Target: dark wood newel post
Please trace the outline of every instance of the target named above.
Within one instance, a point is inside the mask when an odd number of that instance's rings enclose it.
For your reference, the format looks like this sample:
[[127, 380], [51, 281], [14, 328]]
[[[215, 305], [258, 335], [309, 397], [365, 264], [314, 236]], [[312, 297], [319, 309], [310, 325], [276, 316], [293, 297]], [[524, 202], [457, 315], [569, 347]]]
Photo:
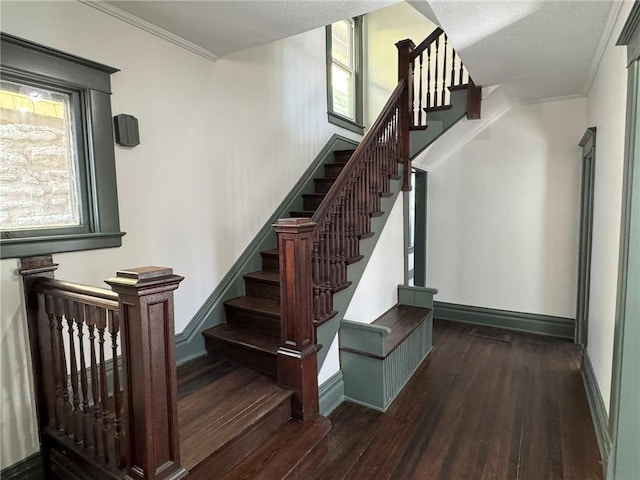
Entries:
[[54, 400], [51, 370], [53, 366], [51, 361], [50, 338], [50, 329], [47, 318], [39, 307], [38, 295], [35, 290], [34, 285], [39, 278], [54, 278], [54, 273], [59, 265], [54, 263], [51, 255], [44, 255], [31, 257], [21, 258], [19, 272], [22, 277], [31, 357], [36, 399], [36, 411], [39, 425], [38, 432], [41, 436], [44, 427], [50, 424]]
[[279, 263], [281, 288], [281, 346], [278, 351], [277, 359], [278, 383], [294, 391], [293, 405], [293, 417], [306, 420], [317, 417], [319, 410], [317, 374], [317, 349], [314, 326], [312, 322], [313, 301], [312, 290], [312, 274], [311, 255], [316, 224], [305, 218], [279, 219], [274, 227], [278, 235]]
[[176, 373], [173, 292], [184, 278], [173, 274], [172, 269], [160, 267], [142, 267], [117, 272], [117, 276], [105, 281], [119, 297], [119, 308], [122, 327], [122, 351], [124, 378], [124, 407], [129, 466], [126, 478], [137, 480], [176, 480], [186, 477], [188, 472], [180, 463], [180, 452], [177, 410], [177, 377]]
[[411, 185], [410, 131], [413, 120], [413, 74], [412, 61], [410, 57], [411, 52], [415, 49], [415, 45], [413, 41], [409, 39], [399, 41], [395, 44], [398, 50], [398, 82], [405, 80], [405, 87], [400, 97], [400, 101], [399, 124], [401, 137], [400, 152], [401, 159], [404, 165], [404, 169], [402, 191], [411, 191]]

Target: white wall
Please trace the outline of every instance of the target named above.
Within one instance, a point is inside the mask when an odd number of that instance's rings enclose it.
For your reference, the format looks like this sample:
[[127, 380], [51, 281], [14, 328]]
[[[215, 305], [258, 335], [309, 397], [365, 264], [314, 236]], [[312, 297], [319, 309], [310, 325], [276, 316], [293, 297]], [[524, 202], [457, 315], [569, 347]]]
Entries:
[[586, 127], [586, 98], [575, 99], [516, 106], [500, 116], [461, 148], [454, 151], [443, 161], [431, 158], [435, 167], [429, 171], [427, 244], [427, 284], [439, 289], [438, 301], [574, 318], [577, 286], [577, 258], [581, 161], [578, 143]]
[[[132, 150], [115, 148], [121, 224], [126, 234], [122, 248], [55, 255], [60, 278], [99, 286], [118, 269], [149, 264], [171, 266], [175, 272], [186, 277], [176, 295], [176, 331], [181, 331], [322, 147], [335, 131], [350, 137], [349, 133], [326, 123], [325, 32], [321, 29], [228, 56], [214, 63], [80, 3], [70, 2], [1, 2], [2, 31], [119, 68], [120, 72], [112, 76], [112, 113], [131, 113], [139, 119], [141, 144]], [[0, 261], [1, 300], [2, 406], [1, 469], [36, 451], [28, 349], [15, 260]]]
[[369, 13], [366, 17], [366, 32], [367, 38], [368, 60], [366, 67], [367, 81], [367, 97], [365, 103], [367, 107], [366, 117], [371, 125], [376, 119], [398, 82], [397, 61], [397, 50], [395, 43], [404, 39], [412, 39], [416, 45], [426, 38], [437, 26], [434, 24], [407, 3], [403, 2]]
[[364, 272], [357, 286], [351, 301], [345, 313], [344, 318], [350, 320], [365, 323], [370, 323], [390, 308], [397, 303], [397, 285], [404, 283], [404, 248], [403, 225], [403, 195], [399, 194], [393, 206], [387, 221]]
[[614, 46], [634, 2], [627, 0], [622, 6], [588, 96], [588, 126], [596, 126], [595, 184], [590, 294], [589, 301], [588, 351], [605, 405], [609, 409], [613, 352], [621, 210], [627, 81], [626, 60], [626, 48]]

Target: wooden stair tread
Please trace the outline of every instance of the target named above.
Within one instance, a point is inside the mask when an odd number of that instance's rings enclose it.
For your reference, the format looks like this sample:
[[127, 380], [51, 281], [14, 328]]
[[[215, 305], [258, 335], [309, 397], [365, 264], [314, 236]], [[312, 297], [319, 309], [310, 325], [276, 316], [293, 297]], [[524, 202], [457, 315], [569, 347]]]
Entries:
[[[256, 313], [274, 317], [280, 317], [280, 305], [278, 301], [260, 297], [255, 297], [243, 296], [231, 299], [225, 302], [226, 305], [236, 308], [250, 311]], [[272, 273], [270, 272], [262, 272], [265, 273]], [[275, 274], [279, 277], [279, 274]]]
[[[252, 272], [244, 275], [244, 279], [252, 279], [264, 282], [267, 282], [275, 284], [280, 284], [280, 276], [279, 272], [268, 271], [260, 270], [261, 271]], [[277, 253], [277, 249], [275, 252]]]
[[[179, 394], [182, 398], [178, 402], [178, 419], [181, 443], [181, 462], [187, 469], [191, 470], [244, 435], [286, 402], [290, 401], [292, 392], [279, 387], [260, 374], [248, 368], [236, 366], [211, 382], [211, 376], [215, 376], [216, 368], [204, 369], [200, 379], [198, 375], [193, 376], [188, 382], [179, 382]], [[180, 393], [192, 382], [204, 383], [202, 387], [186, 395]]]
[[450, 90], [448, 91], [454, 91], [467, 89], [469, 88], [469, 84], [467, 83], [463, 84], [446, 87]]
[[431, 112], [444, 111], [452, 109], [453, 105], [438, 105], [440, 106], [424, 107], [423, 109], [426, 113]]
[[315, 212], [316, 211], [291, 211], [289, 213], [292, 218], [312, 218], [312, 217]]
[[238, 345], [247, 349], [257, 351], [275, 357], [281, 342], [280, 338], [267, 334], [254, 331], [228, 324], [223, 324], [206, 330], [202, 333], [206, 338], [227, 343], [234, 345]]
[[317, 419], [304, 423], [294, 420], [289, 421], [274, 435], [257, 449], [245, 458], [223, 477], [223, 480], [235, 480], [239, 479], [252, 480], [264, 480], [283, 479], [297, 467], [327, 434], [331, 428], [331, 422], [326, 417], [318, 417]]
[[397, 304], [384, 313], [372, 323], [376, 325], [385, 326], [391, 329], [391, 333], [384, 339], [384, 356], [388, 355], [393, 350], [412, 332], [421, 324], [431, 311], [431, 309], [421, 307]]

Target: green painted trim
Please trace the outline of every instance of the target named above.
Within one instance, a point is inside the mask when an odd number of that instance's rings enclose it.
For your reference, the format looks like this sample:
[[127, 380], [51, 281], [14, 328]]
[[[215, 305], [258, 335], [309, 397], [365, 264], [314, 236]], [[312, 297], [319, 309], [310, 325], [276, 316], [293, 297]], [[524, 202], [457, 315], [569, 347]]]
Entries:
[[599, 388], [594, 370], [587, 350], [583, 348], [582, 351], [581, 372], [597, 440], [603, 467], [603, 471], [606, 477], [607, 464], [611, 449], [611, 440], [608, 430], [608, 418], [601, 392]]
[[589, 302], [591, 267], [594, 197], [596, 149], [596, 127], [590, 127], [586, 131], [578, 145], [582, 148], [581, 200], [578, 277], [578, 283], [576, 305], [576, 326], [574, 339], [575, 343], [580, 344], [587, 348], [588, 334]]
[[344, 400], [344, 378], [341, 370], [338, 370], [336, 373], [319, 386], [319, 396], [320, 414], [323, 416], [329, 416]]
[[3, 480], [44, 480], [44, 474], [41, 454], [39, 452], [29, 456], [22, 460], [0, 471], [0, 478]]
[[417, 307], [429, 308], [433, 309], [433, 296], [439, 293], [436, 288], [416, 286], [398, 285], [398, 303], [404, 305], [419, 306]]
[[574, 339], [575, 319], [529, 313], [518, 312], [441, 302], [434, 302], [435, 318], [443, 320], [455, 321], [507, 329], [568, 339]]
[[419, 286], [426, 286], [426, 280], [427, 225], [427, 188], [428, 172], [415, 168], [415, 214], [414, 251], [414, 285]]
[[71, 95], [74, 112], [74, 127], [77, 131], [76, 146], [78, 157], [78, 175], [81, 221], [80, 227], [0, 232], [0, 258], [16, 258], [25, 256], [117, 247], [121, 246], [124, 233], [120, 231], [110, 95], [110, 75], [118, 71], [114, 68], [84, 59], [7, 34], [0, 34], [0, 73], [4, 78], [66, 91]]
[[313, 178], [322, 176], [320, 169], [325, 162], [332, 159], [334, 151], [358, 147], [358, 142], [339, 135], [334, 134], [323, 148], [265, 224], [222, 279], [182, 332], [176, 334], [176, 355], [177, 363], [181, 364], [206, 353], [203, 337], [200, 333], [207, 328], [224, 323], [224, 301], [244, 294], [244, 288], [243, 275], [260, 269], [261, 264], [260, 251], [269, 248], [276, 248], [276, 238], [272, 226], [278, 218], [287, 217], [290, 210], [301, 210], [301, 204], [296, 206], [296, 202], [301, 202], [301, 193], [311, 192]]
[[640, 24], [640, 3], [635, 2], [616, 43], [617, 46], [626, 46], [630, 44]]
[[345, 395], [344, 397], [344, 401], [347, 401], [364, 407], [383, 413], [385, 413], [385, 409], [377, 405], [360, 400]]
[[640, 333], [640, 299], [637, 293], [640, 289], [640, 251], [637, 247], [640, 242], [640, 167], [637, 160], [640, 137], [640, 63], [637, 55], [640, 42], [640, 30], [638, 26], [638, 1], [626, 23], [632, 26], [628, 48], [634, 46], [632, 61], [628, 68], [625, 147], [618, 272], [611, 391], [610, 402], [609, 433], [613, 443], [608, 464], [607, 478], [614, 479], [640, 478], [640, 458], [637, 453], [640, 448], [640, 414], [638, 408], [640, 401], [640, 354], [637, 343]]
[[325, 26], [326, 56], [326, 74], [327, 102], [328, 122], [360, 134], [364, 134], [364, 85], [363, 81], [364, 61], [364, 17], [362, 16], [352, 17], [354, 24], [354, 57], [355, 93], [355, 118], [351, 119], [343, 116], [333, 111], [332, 68], [332, 38], [331, 25]]
[[328, 112], [328, 119], [329, 123], [333, 124], [340, 127], [348, 130], [362, 135], [364, 132], [364, 126], [348, 118], [333, 112]]

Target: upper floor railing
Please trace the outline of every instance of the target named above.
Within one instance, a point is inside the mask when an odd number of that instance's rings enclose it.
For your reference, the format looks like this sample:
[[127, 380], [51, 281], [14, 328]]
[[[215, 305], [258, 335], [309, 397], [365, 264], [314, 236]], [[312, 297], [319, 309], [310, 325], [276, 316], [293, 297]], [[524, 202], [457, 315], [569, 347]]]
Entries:
[[414, 80], [411, 84], [413, 101], [412, 108], [412, 127], [422, 127], [426, 126], [427, 111], [449, 106], [451, 89], [469, 84], [469, 75], [461, 59], [453, 46], [449, 43], [447, 34], [440, 28], [436, 28], [428, 37], [412, 50], [409, 56], [411, 71]]

